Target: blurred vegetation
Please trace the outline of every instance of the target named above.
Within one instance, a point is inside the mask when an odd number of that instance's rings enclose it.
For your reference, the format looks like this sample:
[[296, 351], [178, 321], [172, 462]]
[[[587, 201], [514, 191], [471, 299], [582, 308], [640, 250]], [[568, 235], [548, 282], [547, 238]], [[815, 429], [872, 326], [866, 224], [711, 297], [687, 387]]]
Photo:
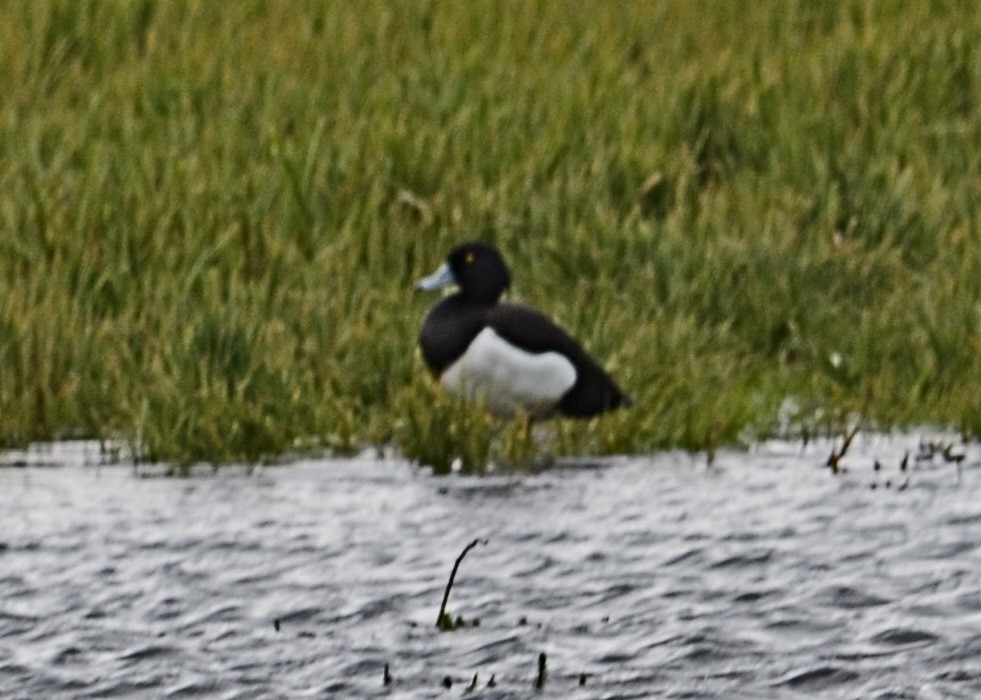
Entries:
[[587, 423], [557, 425], [556, 453], [635, 452], [670, 446], [702, 449], [764, 435], [791, 424], [837, 420], [864, 407], [877, 426], [932, 424], [981, 433], [981, 5], [970, 0], [741, 3], [725, 1], [406, 3], [39, 0], [0, 6], [0, 446], [70, 436], [124, 440], [144, 459], [224, 462], [269, 459], [291, 451], [393, 444], [410, 457], [444, 468], [456, 455], [473, 465], [486, 460], [497, 426], [434, 390], [416, 350], [417, 328], [432, 298], [411, 296], [410, 287], [458, 241], [480, 237], [500, 245], [514, 268], [517, 298], [545, 309], [583, 341], [637, 399], [636, 408]]

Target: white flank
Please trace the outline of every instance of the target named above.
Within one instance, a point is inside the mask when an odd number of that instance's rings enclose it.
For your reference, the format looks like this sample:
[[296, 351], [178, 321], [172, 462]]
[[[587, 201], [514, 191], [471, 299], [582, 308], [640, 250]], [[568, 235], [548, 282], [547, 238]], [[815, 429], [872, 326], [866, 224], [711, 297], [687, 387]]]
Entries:
[[537, 414], [548, 410], [575, 384], [577, 374], [573, 364], [561, 354], [554, 352], [534, 354], [515, 347], [503, 339], [490, 328], [485, 328], [475, 338], [461, 357], [442, 374], [441, 382], [446, 389], [469, 398], [482, 398], [491, 412], [502, 417], [512, 417], [519, 414]]

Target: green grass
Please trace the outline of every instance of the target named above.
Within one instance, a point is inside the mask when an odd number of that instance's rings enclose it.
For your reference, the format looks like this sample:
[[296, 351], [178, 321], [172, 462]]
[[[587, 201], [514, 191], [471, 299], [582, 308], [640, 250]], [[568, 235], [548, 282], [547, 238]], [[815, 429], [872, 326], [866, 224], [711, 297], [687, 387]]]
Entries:
[[557, 429], [556, 453], [641, 452], [672, 445], [700, 450], [772, 432], [785, 397], [796, 398], [803, 422], [865, 410], [877, 426], [932, 424], [981, 433], [981, 6], [972, 1], [590, 2], [403, 3], [41, 0], [0, 7], [0, 446], [75, 435], [128, 441], [142, 458], [186, 463], [266, 460], [296, 450], [394, 444], [409, 456], [442, 468], [457, 454], [473, 465], [487, 459], [497, 427], [434, 390], [415, 348], [418, 324], [431, 299], [410, 294], [412, 282], [435, 266], [453, 243], [477, 237], [499, 244], [514, 267], [516, 297], [545, 309], [583, 341], [638, 399], [634, 410]]

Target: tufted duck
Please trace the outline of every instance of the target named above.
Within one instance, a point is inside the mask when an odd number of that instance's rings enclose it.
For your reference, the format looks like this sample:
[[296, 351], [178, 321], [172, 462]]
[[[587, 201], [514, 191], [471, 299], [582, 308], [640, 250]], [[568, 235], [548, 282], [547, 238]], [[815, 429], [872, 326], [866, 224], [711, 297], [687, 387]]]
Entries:
[[446, 389], [467, 397], [481, 396], [490, 411], [500, 417], [525, 416], [530, 419], [555, 416], [588, 417], [629, 404], [629, 399], [606, 372], [575, 340], [543, 314], [526, 306], [498, 301], [510, 284], [510, 271], [497, 249], [482, 243], [466, 243], [453, 248], [441, 268], [415, 285], [418, 290], [432, 291], [456, 284], [458, 291], [435, 305], [425, 317], [420, 334], [420, 343], [425, 363]]

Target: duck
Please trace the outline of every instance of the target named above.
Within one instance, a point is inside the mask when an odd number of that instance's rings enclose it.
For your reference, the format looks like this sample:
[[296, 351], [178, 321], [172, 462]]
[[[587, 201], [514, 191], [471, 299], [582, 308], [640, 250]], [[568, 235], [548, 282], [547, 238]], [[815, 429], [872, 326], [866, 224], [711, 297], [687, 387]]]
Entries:
[[480, 400], [489, 412], [499, 418], [523, 417], [529, 426], [532, 421], [557, 417], [589, 418], [633, 403], [611, 376], [574, 338], [543, 313], [529, 306], [500, 300], [511, 284], [511, 271], [498, 249], [485, 242], [466, 242], [453, 248], [436, 271], [415, 284], [417, 290], [432, 292], [455, 286], [457, 290], [434, 305], [424, 316], [418, 340], [425, 366], [445, 390], [467, 400]]

